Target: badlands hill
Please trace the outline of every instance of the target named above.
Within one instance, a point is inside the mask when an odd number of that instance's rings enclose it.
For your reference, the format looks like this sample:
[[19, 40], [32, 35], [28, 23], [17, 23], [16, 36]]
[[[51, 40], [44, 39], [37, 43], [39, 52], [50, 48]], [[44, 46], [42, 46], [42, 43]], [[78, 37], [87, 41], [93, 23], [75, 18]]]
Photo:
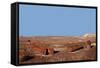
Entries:
[[[95, 45], [96, 45], [96, 35], [94, 34], [85, 34], [81, 36], [34, 36], [30, 37], [20, 36], [19, 39], [19, 63], [21, 64], [34, 63], [38, 63], [53, 62], [71, 61], [77, 61], [96, 60], [96, 46], [94, 46], [89, 46], [91, 45], [88, 46], [83, 44], [83, 42], [87, 42], [85, 41], [89, 40], [94, 44], [95, 42]], [[49, 45], [51, 46], [48, 46]]]

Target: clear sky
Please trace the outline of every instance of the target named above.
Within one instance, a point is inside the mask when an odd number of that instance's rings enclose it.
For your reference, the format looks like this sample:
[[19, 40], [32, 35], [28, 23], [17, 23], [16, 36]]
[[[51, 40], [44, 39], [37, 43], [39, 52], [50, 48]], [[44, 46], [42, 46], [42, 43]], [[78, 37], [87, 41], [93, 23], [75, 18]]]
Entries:
[[95, 20], [96, 14], [96, 10], [94, 9], [83, 8], [67, 7], [60, 7], [48, 6], [26, 5], [20, 5], [19, 8], [19, 35], [22, 36], [75, 36], [82, 35], [88, 33], [95, 33], [96, 29], [95, 30], [96, 26], [96, 18]]

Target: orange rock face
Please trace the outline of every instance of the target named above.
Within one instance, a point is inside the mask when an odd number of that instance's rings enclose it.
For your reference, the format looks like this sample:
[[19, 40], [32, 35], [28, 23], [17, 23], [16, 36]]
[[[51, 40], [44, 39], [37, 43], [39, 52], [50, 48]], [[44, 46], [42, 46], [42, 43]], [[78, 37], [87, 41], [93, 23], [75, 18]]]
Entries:
[[[96, 47], [91, 47], [91, 45], [92, 41], [90, 40], [86, 40], [86, 39], [81, 41], [77, 41], [81, 39], [75, 37], [74, 40], [72, 36], [70, 40], [70, 37], [66, 38], [67, 37], [61, 37], [61, 38], [60, 40], [58, 36], [58, 38], [56, 37], [52, 38], [54, 37], [50, 38], [52, 37], [35, 37], [33, 38], [20, 38], [19, 47], [19, 59], [21, 63], [25, 63], [23, 62], [20, 60], [24, 58], [25, 59], [27, 59], [23, 57], [28, 57], [28, 61], [25, 61], [26, 64], [27, 63], [31, 62], [29, 63], [45, 62], [49, 62], [64, 61], [68, 61], [81, 60], [96, 59], [96, 55], [95, 57], [96, 51]], [[30, 58], [31, 56], [31, 60]]]

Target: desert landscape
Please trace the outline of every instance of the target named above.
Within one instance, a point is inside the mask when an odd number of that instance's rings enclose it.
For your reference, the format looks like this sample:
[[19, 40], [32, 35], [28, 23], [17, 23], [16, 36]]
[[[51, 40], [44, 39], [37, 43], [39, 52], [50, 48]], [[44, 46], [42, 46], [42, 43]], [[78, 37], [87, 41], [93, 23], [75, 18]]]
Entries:
[[91, 60], [96, 60], [96, 35], [94, 34], [85, 34], [81, 36], [28, 36], [30, 37], [20, 36], [19, 39], [19, 64], [35, 63], [41, 63], [54, 62], [73, 61]]

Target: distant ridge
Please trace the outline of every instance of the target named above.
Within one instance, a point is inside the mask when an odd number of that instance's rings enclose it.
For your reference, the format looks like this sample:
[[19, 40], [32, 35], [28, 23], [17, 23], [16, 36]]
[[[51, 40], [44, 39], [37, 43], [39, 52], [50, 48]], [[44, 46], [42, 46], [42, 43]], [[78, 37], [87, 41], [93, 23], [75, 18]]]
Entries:
[[84, 34], [83, 37], [96, 37], [96, 34]]

